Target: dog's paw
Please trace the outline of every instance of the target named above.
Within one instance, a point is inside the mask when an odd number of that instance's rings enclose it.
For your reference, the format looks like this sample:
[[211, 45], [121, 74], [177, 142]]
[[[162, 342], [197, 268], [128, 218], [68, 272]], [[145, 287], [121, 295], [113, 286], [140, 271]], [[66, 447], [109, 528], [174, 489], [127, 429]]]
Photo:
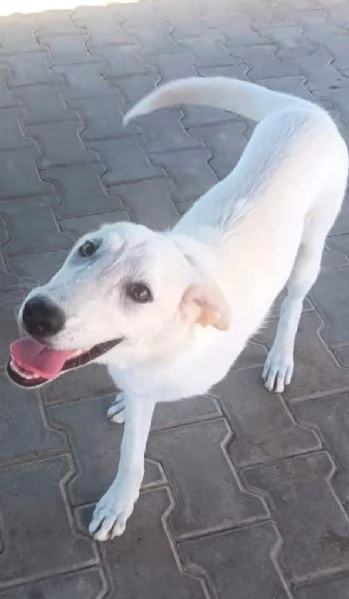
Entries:
[[123, 393], [119, 393], [116, 397], [114, 401], [108, 409], [107, 414], [108, 419], [115, 423], [121, 424], [125, 422], [125, 397]]
[[133, 510], [135, 502], [139, 494], [124, 493], [120, 492], [116, 485], [112, 485], [106, 493], [100, 500], [96, 506], [89, 528], [89, 533], [98, 541], [103, 541], [112, 540], [117, 536], [121, 536], [125, 529], [127, 520], [131, 514]]
[[292, 378], [294, 367], [293, 357], [285, 355], [284, 352], [274, 351], [272, 349], [269, 353], [263, 369], [262, 377], [265, 383], [265, 387], [270, 391], [274, 391], [278, 393], [283, 393], [285, 386], [290, 384]]

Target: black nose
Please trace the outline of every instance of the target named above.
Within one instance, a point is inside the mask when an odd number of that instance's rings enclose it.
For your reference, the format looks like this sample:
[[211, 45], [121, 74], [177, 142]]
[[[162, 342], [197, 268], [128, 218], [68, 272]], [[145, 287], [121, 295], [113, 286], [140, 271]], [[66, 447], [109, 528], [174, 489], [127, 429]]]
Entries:
[[57, 334], [63, 327], [65, 323], [65, 317], [63, 311], [46, 297], [38, 295], [31, 298], [25, 303], [22, 314], [22, 319], [24, 327], [29, 334], [35, 337], [51, 336]]

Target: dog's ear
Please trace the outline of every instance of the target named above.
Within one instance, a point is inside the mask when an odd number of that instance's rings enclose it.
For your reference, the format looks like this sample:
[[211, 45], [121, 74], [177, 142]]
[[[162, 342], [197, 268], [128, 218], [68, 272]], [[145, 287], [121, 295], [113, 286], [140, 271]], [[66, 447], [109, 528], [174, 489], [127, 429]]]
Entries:
[[205, 327], [212, 326], [220, 330], [224, 331], [228, 330], [230, 323], [230, 311], [228, 303], [217, 286], [205, 284], [193, 284], [187, 288], [182, 298], [180, 308], [182, 317], [194, 323], [195, 322]]

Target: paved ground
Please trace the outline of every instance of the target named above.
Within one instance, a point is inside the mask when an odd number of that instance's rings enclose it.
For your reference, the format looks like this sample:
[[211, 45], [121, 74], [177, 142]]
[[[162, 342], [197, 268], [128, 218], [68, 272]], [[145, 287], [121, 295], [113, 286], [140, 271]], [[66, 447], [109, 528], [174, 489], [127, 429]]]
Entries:
[[[113, 477], [121, 430], [105, 421], [105, 412], [114, 392], [103, 370], [90, 369], [66, 376], [37, 395], [16, 390], [1, 374], [0, 429], [0, 599], [329, 599], [349, 599], [349, 209], [346, 205], [329, 240], [322, 274], [306, 305], [297, 342], [295, 380], [282, 397], [268, 394], [260, 383], [261, 368], [272, 338], [275, 321], [253, 341], [227, 379], [208, 397], [158, 409], [148, 447], [145, 486], [125, 536], [113, 543], [96, 546], [85, 533], [92, 506]], [[176, 220], [192, 201], [233, 167], [251, 131], [249, 124], [235, 116], [208, 109], [182, 109], [156, 114], [123, 131], [120, 117], [131, 104], [160, 81], [195, 73], [236, 75], [320, 101], [341, 119], [344, 135], [349, 136], [349, 4], [331, 0], [300, 0], [270, 4], [264, 0], [241, 0], [240, 10], [234, 0], [156, 0], [94, 9], [89, 8], [0, 19], [0, 198], [2, 261], [0, 267], [1, 305], [0, 363], [7, 361], [9, 342], [16, 337], [15, 308], [28, 287], [48, 277], [61, 262], [74, 238], [105, 220], [131, 219], [160, 228]]]

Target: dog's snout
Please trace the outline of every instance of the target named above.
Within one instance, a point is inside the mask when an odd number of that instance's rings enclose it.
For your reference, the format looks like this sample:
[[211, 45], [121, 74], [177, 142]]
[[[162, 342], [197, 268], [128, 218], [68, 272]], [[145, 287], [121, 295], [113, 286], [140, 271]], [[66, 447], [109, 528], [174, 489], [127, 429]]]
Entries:
[[23, 324], [27, 332], [34, 337], [41, 337], [55, 335], [64, 327], [65, 321], [65, 317], [63, 311], [49, 299], [43, 296], [38, 295], [33, 297], [26, 302], [23, 308], [22, 317]]

